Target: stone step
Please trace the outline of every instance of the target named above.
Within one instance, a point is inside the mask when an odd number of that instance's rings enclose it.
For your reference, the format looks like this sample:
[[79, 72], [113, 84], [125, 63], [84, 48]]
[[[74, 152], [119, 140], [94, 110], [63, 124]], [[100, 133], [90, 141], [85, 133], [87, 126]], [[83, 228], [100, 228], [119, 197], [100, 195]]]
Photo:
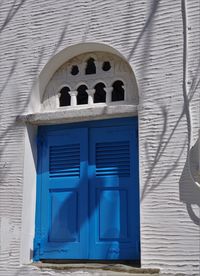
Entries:
[[82, 269], [84, 270], [70, 270], [72, 276], [74, 271], [74, 276], [80, 275], [85, 276], [107, 276], [105, 275], [112, 276], [132, 276], [130, 275], [137, 276], [159, 276], [159, 273], [146, 273], [143, 271], [142, 273], [132, 272], [124, 272], [108, 271], [96, 269], [92, 269], [88, 270]]
[[66, 276], [68, 272], [73, 274], [70, 275], [82, 275], [87, 276], [91, 275], [96, 276], [103, 276], [107, 275], [120, 276], [132, 276], [130, 275], [139, 276], [159, 276], [159, 269], [152, 269], [138, 268], [133, 266], [121, 264], [111, 264], [89, 263], [69, 263], [65, 264], [59, 263], [60, 264], [54, 263], [47, 263], [37, 262], [39, 263], [34, 263], [34, 265], [41, 269], [64, 270], [66, 271]]

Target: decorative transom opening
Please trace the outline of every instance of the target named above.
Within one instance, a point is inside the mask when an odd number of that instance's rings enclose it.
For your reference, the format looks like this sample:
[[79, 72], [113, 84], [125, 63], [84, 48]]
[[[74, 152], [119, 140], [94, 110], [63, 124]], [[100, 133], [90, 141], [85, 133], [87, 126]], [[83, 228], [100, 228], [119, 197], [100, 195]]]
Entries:
[[92, 52], [90, 53], [82, 54], [73, 58], [61, 66], [55, 73], [46, 87], [42, 103], [42, 111], [49, 111], [69, 108], [93, 106], [102, 105], [133, 104], [137, 104], [137, 96], [135, 80], [132, 75], [133, 74], [128, 63], [123, 60], [118, 56], [109, 53], [101, 52]]

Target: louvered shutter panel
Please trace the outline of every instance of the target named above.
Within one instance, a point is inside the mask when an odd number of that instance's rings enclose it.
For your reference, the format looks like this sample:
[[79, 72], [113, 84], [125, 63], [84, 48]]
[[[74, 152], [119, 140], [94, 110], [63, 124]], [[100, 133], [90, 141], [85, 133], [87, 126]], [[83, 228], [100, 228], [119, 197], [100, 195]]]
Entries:
[[121, 141], [117, 142], [111, 142], [97, 143], [96, 146], [96, 176], [103, 176], [110, 175], [122, 176], [126, 177], [130, 176], [130, 148], [129, 141]]
[[80, 177], [80, 144], [67, 144], [69, 145], [50, 146], [49, 149], [49, 173], [50, 177]]

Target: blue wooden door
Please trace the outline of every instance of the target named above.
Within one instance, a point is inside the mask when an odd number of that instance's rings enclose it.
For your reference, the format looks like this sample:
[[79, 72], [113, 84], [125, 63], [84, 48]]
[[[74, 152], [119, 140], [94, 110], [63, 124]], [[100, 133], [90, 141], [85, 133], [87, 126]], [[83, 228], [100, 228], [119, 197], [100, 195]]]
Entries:
[[100, 260], [139, 260], [139, 206], [138, 173], [137, 126], [137, 119], [122, 119], [120, 120], [110, 120], [65, 126], [41, 127], [39, 131], [39, 144], [38, 149], [39, 155], [38, 178], [38, 191], [36, 217], [35, 249], [34, 260], [47, 259], [77, 259]]

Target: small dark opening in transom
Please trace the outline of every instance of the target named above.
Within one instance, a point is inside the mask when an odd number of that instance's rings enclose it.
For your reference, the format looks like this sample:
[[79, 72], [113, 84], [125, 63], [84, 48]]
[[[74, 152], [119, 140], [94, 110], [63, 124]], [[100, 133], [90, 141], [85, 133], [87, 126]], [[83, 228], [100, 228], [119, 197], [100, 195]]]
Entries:
[[124, 90], [123, 85], [124, 85], [122, 81], [118, 80], [114, 82], [112, 86], [113, 86], [112, 97], [112, 102], [115, 101], [123, 101], [124, 99]]
[[93, 58], [89, 58], [87, 61], [86, 69], [85, 74], [96, 74], [96, 66]]
[[70, 89], [68, 87], [64, 87], [60, 90], [60, 94], [59, 103], [60, 107], [63, 106], [70, 106], [71, 100], [70, 94], [69, 93]]
[[111, 68], [110, 62], [108, 61], [106, 61], [104, 62], [102, 67], [103, 71], [109, 71]]
[[86, 85], [82, 85], [78, 87], [77, 92], [78, 90], [77, 100], [77, 104], [79, 105], [84, 104], [88, 104], [88, 95], [86, 91], [86, 89], [88, 89]]
[[73, 65], [71, 69], [71, 74], [73, 75], [77, 75], [79, 73], [79, 69], [77, 65]]
[[106, 93], [104, 89], [105, 87], [104, 83], [99, 83], [97, 84], [96, 84], [94, 88], [95, 88], [94, 101], [94, 103], [106, 102]]

